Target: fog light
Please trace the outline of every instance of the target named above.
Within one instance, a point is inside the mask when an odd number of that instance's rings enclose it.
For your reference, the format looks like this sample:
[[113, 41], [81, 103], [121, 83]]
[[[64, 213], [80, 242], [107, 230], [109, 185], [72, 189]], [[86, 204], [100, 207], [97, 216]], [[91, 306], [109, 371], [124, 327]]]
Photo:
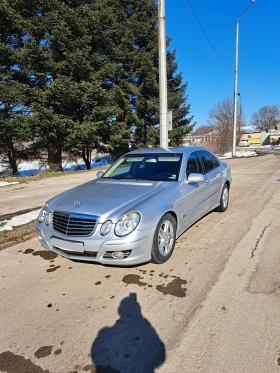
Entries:
[[120, 259], [124, 258], [124, 253], [122, 252], [113, 252], [112, 254], [113, 258]]

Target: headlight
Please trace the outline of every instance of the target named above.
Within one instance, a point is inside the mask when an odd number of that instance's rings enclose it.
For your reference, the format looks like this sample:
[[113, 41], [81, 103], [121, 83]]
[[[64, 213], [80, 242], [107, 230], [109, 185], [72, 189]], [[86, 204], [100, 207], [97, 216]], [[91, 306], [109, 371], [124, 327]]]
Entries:
[[38, 219], [39, 223], [40, 223], [44, 220], [46, 215], [48, 211], [48, 203], [46, 203], [41, 210], [39, 214]]
[[112, 221], [109, 220], [104, 223], [103, 224], [101, 227], [100, 232], [102, 236], [103, 236], [107, 235], [110, 231], [112, 227], [113, 224]]
[[132, 232], [138, 225], [140, 221], [141, 217], [139, 213], [137, 212], [130, 212], [126, 214], [117, 222], [117, 223], [115, 227], [115, 233], [116, 235], [121, 237], [126, 235]]

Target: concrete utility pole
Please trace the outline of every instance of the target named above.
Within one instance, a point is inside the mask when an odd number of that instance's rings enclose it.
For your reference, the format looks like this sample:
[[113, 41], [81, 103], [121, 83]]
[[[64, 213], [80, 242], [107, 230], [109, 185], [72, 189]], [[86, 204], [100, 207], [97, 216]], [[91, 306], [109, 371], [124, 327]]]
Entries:
[[249, 9], [252, 4], [256, 2], [256, 0], [252, 0], [249, 6], [248, 6], [238, 15], [236, 23], [236, 39], [235, 58], [235, 62], [234, 83], [234, 108], [233, 129], [233, 137], [232, 152], [232, 156], [236, 156], [236, 138], [237, 118], [237, 108], [238, 88], [238, 58], [239, 38], [239, 19], [242, 14], [248, 9]]
[[165, 7], [165, 0], [158, 0], [158, 29], [159, 59], [159, 84], [160, 106], [160, 146], [163, 148], [168, 148], [168, 123], [167, 116], [168, 112], [167, 93], [167, 73], [166, 50], [166, 30]]

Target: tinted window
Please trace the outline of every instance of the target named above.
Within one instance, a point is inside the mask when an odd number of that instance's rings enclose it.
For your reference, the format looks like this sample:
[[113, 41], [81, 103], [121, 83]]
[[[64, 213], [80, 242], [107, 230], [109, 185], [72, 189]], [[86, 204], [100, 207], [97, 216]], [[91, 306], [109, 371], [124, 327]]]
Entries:
[[200, 160], [197, 152], [194, 152], [189, 155], [187, 165], [186, 173], [187, 177], [188, 177], [190, 173], [203, 173], [201, 162]]
[[211, 154], [209, 152], [202, 150], [204, 151], [199, 151], [199, 154], [204, 167], [205, 173], [206, 173], [212, 170], [220, 165], [219, 161]]

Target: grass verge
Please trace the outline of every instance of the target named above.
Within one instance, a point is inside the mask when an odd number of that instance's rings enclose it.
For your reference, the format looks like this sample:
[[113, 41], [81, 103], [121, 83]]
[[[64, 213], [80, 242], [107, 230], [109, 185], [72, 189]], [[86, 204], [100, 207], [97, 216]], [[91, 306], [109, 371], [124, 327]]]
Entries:
[[67, 175], [81, 173], [94, 171], [103, 170], [105, 171], [108, 167], [109, 166], [106, 166], [102, 167], [96, 167], [92, 169], [88, 170], [67, 171], [47, 171], [42, 173], [35, 176], [26, 176], [22, 177], [16, 176], [11, 176], [5, 177], [0, 179], [0, 181], [7, 182], [15, 182], [26, 183], [30, 181], [35, 181], [43, 179], [52, 177], [65, 176]]
[[35, 220], [31, 221], [31, 222], [21, 226], [16, 227], [15, 226], [13, 230], [0, 232], [0, 250], [2, 250], [14, 245], [24, 242], [36, 236], [35, 224]]

